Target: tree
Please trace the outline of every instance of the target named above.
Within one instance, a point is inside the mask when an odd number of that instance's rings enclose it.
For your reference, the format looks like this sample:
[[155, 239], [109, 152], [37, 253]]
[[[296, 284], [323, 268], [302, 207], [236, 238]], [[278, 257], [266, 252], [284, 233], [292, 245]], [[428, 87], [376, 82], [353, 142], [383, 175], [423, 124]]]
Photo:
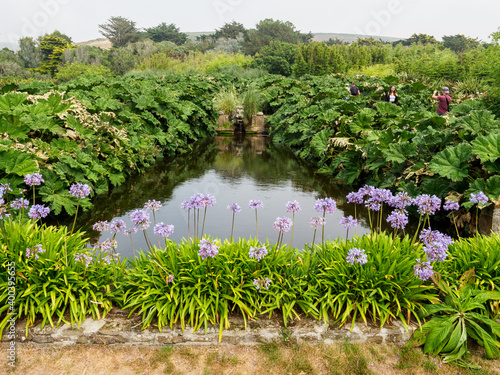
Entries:
[[70, 44], [67, 40], [55, 35], [51, 34], [47, 34], [40, 38], [39, 47], [41, 54], [41, 61], [40, 65], [36, 70], [42, 73], [48, 73], [54, 75], [57, 71], [61, 63], [64, 50], [68, 48], [72, 48], [75, 46]]
[[225, 23], [220, 29], [215, 31], [214, 37], [217, 39], [225, 38], [228, 39], [237, 39], [240, 35], [244, 37], [247, 33], [247, 31], [243, 25], [243, 24], [237, 22], [233, 20], [231, 23]]
[[443, 36], [443, 46], [453, 51], [458, 53], [462, 53], [470, 49], [481, 46], [480, 42], [476, 39], [466, 37], [462, 34], [459, 34], [451, 36]]
[[310, 32], [306, 34], [300, 33], [291, 22], [287, 21], [285, 22], [278, 20], [266, 19], [259, 22], [254, 29], [249, 30], [246, 36], [243, 45], [246, 54], [255, 55], [264, 46], [269, 45], [273, 41], [278, 41], [295, 44], [302, 43], [307, 43], [312, 40], [312, 35]]
[[139, 31], [135, 26], [135, 22], [122, 17], [111, 17], [106, 24], [99, 25], [99, 32], [105, 37], [109, 39], [112, 43], [114, 47], [121, 47], [125, 46], [129, 43], [137, 41], [139, 38]]
[[403, 44], [405, 46], [409, 46], [413, 44], [420, 44], [424, 45], [431, 44], [438, 44], [439, 42], [432, 36], [425, 34], [413, 34], [410, 38], [403, 40], [395, 42], [396, 44], [399, 43]]
[[325, 43], [325, 44], [329, 46], [336, 45], [347, 45], [350, 43], [346, 41], [344, 41], [336, 37], [335, 39], [331, 38], [328, 39]]
[[176, 27], [173, 23], [168, 25], [164, 22], [155, 27], [145, 29], [146, 33], [146, 36], [155, 42], [169, 41], [174, 43], [177, 45], [181, 45], [185, 43], [188, 38], [187, 34], [180, 32], [180, 29]]
[[40, 65], [41, 59], [41, 55], [40, 51], [37, 46], [37, 42], [33, 38], [29, 37], [24, 37], [19, 40], [19, 45], [20, 49], [17, 53], [19, 58], [22, 60], [25, 68], [36, 68]]
[[292, 66], [295, 62], [297, 54], [298, 48], [297, 44], [286, 43], [279, 41], [271, 41], [269, 45], [262, 47], [255, 60], [252, 62], [251, 67], [263, 69], [272, 74], [280, 74], [286, 76], [290, 76], [292, 73]]

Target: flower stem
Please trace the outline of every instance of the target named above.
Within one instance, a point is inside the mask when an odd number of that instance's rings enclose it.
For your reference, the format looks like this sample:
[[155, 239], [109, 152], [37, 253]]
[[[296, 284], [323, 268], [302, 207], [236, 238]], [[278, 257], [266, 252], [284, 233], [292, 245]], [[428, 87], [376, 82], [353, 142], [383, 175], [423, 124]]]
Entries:
[[292, 231], [291, 238], [290, 249], [294, 248], [293, 247], [293, 243], [294, 229], [294, 221], [295, 211], [293, 212], [292, 221]]
[[256, 238], [258, 242], [258, 227], [257, 212], [257, 208], [255, 208], [256, 224]]
[[74, 229], [76, 222], [79, 206], [80, 197], [78, 197], [77, 205], [76, 209], [75, 216], [71, 232], [70, 236], [72, 234], [73, 234]]
[[235, 217], [235, 213], [233, 210], [232, 226], [231, 231], [230, 242], [232, 242], [233, 237], [234, 221]]

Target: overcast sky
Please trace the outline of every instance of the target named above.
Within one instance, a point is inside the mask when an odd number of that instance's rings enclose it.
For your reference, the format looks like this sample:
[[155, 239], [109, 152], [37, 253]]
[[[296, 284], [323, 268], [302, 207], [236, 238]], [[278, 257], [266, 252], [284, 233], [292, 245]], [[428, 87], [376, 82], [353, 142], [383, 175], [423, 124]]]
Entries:
[[114, 16], [121, 16], [136, 22], [136, 27], [143, 28], [155, 26], [163, 22], [176, 24], [183, 32], [212, 31], [233, 20], [241, 23], [247, 28], [252, 28], [262, 19], [268, 18], [290, 21], [302, 32], [325, 33], [350, 33], [407, 38], [414, 33], [426, 33], [440, 40], [442, 36], [460, 34], [486, 41], [491, 33], [498, 30], [500, 23], [500, 0], [455, 1], [443, 0], [287, 0], [15, 0], [0, 0], [0, 42], [16, 42], [21, 37], [28, 36], [35, 37], [57, 30], [70, 36], [75, 43], [100, 38], [98, 26]]

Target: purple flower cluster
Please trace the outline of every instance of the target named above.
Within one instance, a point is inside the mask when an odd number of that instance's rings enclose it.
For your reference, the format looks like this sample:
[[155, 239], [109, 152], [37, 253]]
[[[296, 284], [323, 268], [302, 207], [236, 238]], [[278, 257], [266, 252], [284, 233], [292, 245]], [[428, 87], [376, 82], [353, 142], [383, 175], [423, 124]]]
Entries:
[[[109, 229], [112, 234], [114, 234], [120, 232], [124, 232], [126, 229], [126, 224], [123, 220], [119, 219], [109, 224]], [[98, 223], [94, 224], [95, 225]]]
[[131, 221], [135, 224], [136, 227], [140, 225], [143, 230], [147, 229], [149, 227], [150, 223], [150, 217], [148, 213], [146, 211], [142, 210], [135, 210], [130, 216]]
[[358, 192], [351, 192], [346, 196], [348, 204], [349, 203], [362, 204], [364, 201], [364, 195]]
[[394, 210], [389, 214], [387, 218], [387, 222], [390, 223], [392, 228], [403, 229], [405, 228], [408, 223], [408, 219], [409, 220], [407, 211], [403, 209], [398, 209]]
[[443, 204], [443, 209], [447, 210], [448, 211], [456, 211], [460, 209], [460, 205], [458, 202], [450, 200], [446, 200], [444, 206]]
[[167, 277], [166, 282], [167, 284], [173, 282], [175, 277], [173, 274], [171, 274]]
[[0, 219], [3, 219], [10, 216], [10, 215], [11, 214], [7, 213], [7, 209], [6, 206], [2, 205], [0, 205]]
[[216, 200], [214, 196], [208, 194], [206, 195], [200, 193], [196, 193], [187, 201], [183, 201], [181, 205], [181, 208], [189, 210], [194, 209], [204, 208], [208, 207], [213, 206], [216, 204]]
[[476, 194], [471, 194], [470, 198], [470, 202], [473, 203], [480, 205], [484, 205], [488, 203], [489, 199], [482, 191], [480, 191]]
[[161, 208], [162, 204], [161, 202], [154, 200], [147, 200], [149, 201], [145, 203], [144, 208], [146, 210], [157, 211]]
[[106, 240], [101, 243], [100, 243], [95, 246], [94, 245], [94, 250], [100, 250], [105, 253], [109, 253], [109, 254], [113, 253], [116, 249], [118, 245], [116, 240], [112, 239], [106, 239]]
[[218, 253], [219, 246], [216, 243], [216, 241], [212, 241], [208, 239], [202, 239], [200, 242], [198, 255], [204, 260], [209, 257], [214, 258]]
[[253, 284], [257, 290], [261, 291], [261, 293], [263, 289], [268, 289], [272, 282], [269, 278], [265, 278], [263, 279], [255, 279], [253, 280]]
[[50, 213], [50, 209], [49, 208], [44, 206], [45, 205], [33, 205], [30, 209], [28, 215], [31, 219], [37, 219], [44, 218]]
[[352, 217], [354, 216], [350, 215], [346, 217], [344, 217], [340, 220], [340, 224], [344, 226], [345, 230], [346, 229], [354, 228], [357, 224], [357, 220]]
[[325, 198], [316, 200], [314, 207], [314, 208], [317, 212], [321, 212], [329, 214], [333, 214], [337, 207], [336, 206], [336, 201], [329, 197]]
[[400, 210], [404, 210], [406, 207], [411, 205], [415, 202], [413, 198], [409, 196], [407, 192], [399, 192], [399, 193], [389, 199], [388, 204], [392, 207]]
[[233, 213], [237, 213], [241, 211], [242, 210], [240, 206], [236, 203], [234, 203], [232, 204], [227, 206], [227, 209], [232, 211]]
[[18, 198], [20, 199], [15, 199], [11, 204], [11, 208], [16, 209], [20, 209], [22, 208], [27, 209], [29, 206], [29, 202], [28, 200], [23, 198]]
[[263, 204], [261, 200], [250, 200], [249, 203], [249, 208], [257, 209], [258, 208], [263, 208]]
[[416, 263], [417, 262], [414, 266], [414, 272], [415, 276], [416, 276], [423, 281], [425, 281], [429, 279], [433, 274], [433, 268], [430, 262], [421, 262], [421, 260], [420, 259], [416, 259]]
[[367, 262], [367, 256], [364, 249], [353, 248], [348, 251], [348, 256], [347, 254], [346, 260], [348, 263], [353, 264], [357, 263], [361, 265], [366, 264]]
[[265, 257], [268, 253], [268, 251], [265, 246], [258, 248], [250, 247], [249, 253], [249, 257], [258, 261], [259, 261]]
[[287, 212], [291, 212], [293, 213], [301, 211], [301, 208], [299, 204], [295, 199], [293, 202], [289, 201], [287, 202], [286, 207]]
[[90, 195], [91, 190], [89, 186], [86, 184], [77, 183], [71, 185], [69, 190], [70, 194], [70, 195], [81, 198], [84, 198]]
[[454, 242], [450, 237], [438, 231], [432, 231], [430, 228], [422, 230], [422, 231], [419, 237], [424, 245], [423, 249], [427, 257], [428, 261], [432, 262], [437, 261], [443, 261], [446, 259], [447, 255], [448, 246]]
[[26, 185], [31, 186], [36, 186], [41, 185], [44, 181], [44, 180], [41, 174], [37, 173], [32, 173], [34, 174], [29, 174], [24, 177], [24, 181]]
[[420, 215], [433, 215], [440, 209], [441, 205], [441, 199], [435, 195], [422, 194], [418, 196], [414, 199], [414, 203], [418, 208], [417, 210]]
[[310, 219], [309, 223], [311, 227], [312, 228], [316, 230], [317, 229], [325, 225], [325, 221], [323, 218], [319, 217], [314, 217]]
[[170, 236], [174, 231], [174, 226], [172, 225], [165, 224], [163, 222], [157, 223], [154, 228], [154, 234], [163, 238], [166, 238]]
[[46, 250], [42, 248], [42, 244], [37, 244], [39, 245], [35, 245], [31, 250], [31, 248], [27, 248], [26, 251], [26, 258], [30, 258], [33, 256], [34, 259], [37, 260], [39, 259], [39, 255], [38, 254], [44, 253]]
[[284, 233], [288, 232], [291, 229], [292, 225], [292, 221], [291, 219], [287, 217], [283, 217], [283, 218], [278, 217], [273, 224], [273, 228], [276, 230], [281, 232]]
[[92, 227], [93, 230], [96, 231], [102, 232], [108, 230], [109, 228], [109, 224], [107, 220], [105, 221], [99, 221], [95, 223], [94, 224]]
[[88, 256], [87, 254], [83, 253], [77, 253], [73, 255], [76, 262], [83, 261], [85, 262], [85, 266], [88, 267], [88, 266], [93, 260], [92, 256]]

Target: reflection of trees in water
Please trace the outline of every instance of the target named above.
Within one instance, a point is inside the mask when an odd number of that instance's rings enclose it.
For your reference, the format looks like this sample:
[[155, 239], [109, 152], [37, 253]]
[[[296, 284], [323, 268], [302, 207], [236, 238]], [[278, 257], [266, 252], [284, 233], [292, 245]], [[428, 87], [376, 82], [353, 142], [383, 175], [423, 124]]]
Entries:
[[[184, 154], [158, 161], [155, 165], [131, 177], [123, 184], [113, 189], [105, 196], [100, 196], [93, 200], [94, 208], [87, 212], [79, 214], [78, 225], [85, 230], [89, 230], [96, 221], [105, 220], [109, 221], [116, 217], [123, 216], [126, 212], [143, 207], [148, 200], [166, 201], [171, 198], [174, 190], [177, 186], [188, 180], [201, 177], [210, 167], [219, 151], [211, 138], [193, 144], [192, 150]], [[70, 221], [67, 217], [60, 222], [67, 225]]]

